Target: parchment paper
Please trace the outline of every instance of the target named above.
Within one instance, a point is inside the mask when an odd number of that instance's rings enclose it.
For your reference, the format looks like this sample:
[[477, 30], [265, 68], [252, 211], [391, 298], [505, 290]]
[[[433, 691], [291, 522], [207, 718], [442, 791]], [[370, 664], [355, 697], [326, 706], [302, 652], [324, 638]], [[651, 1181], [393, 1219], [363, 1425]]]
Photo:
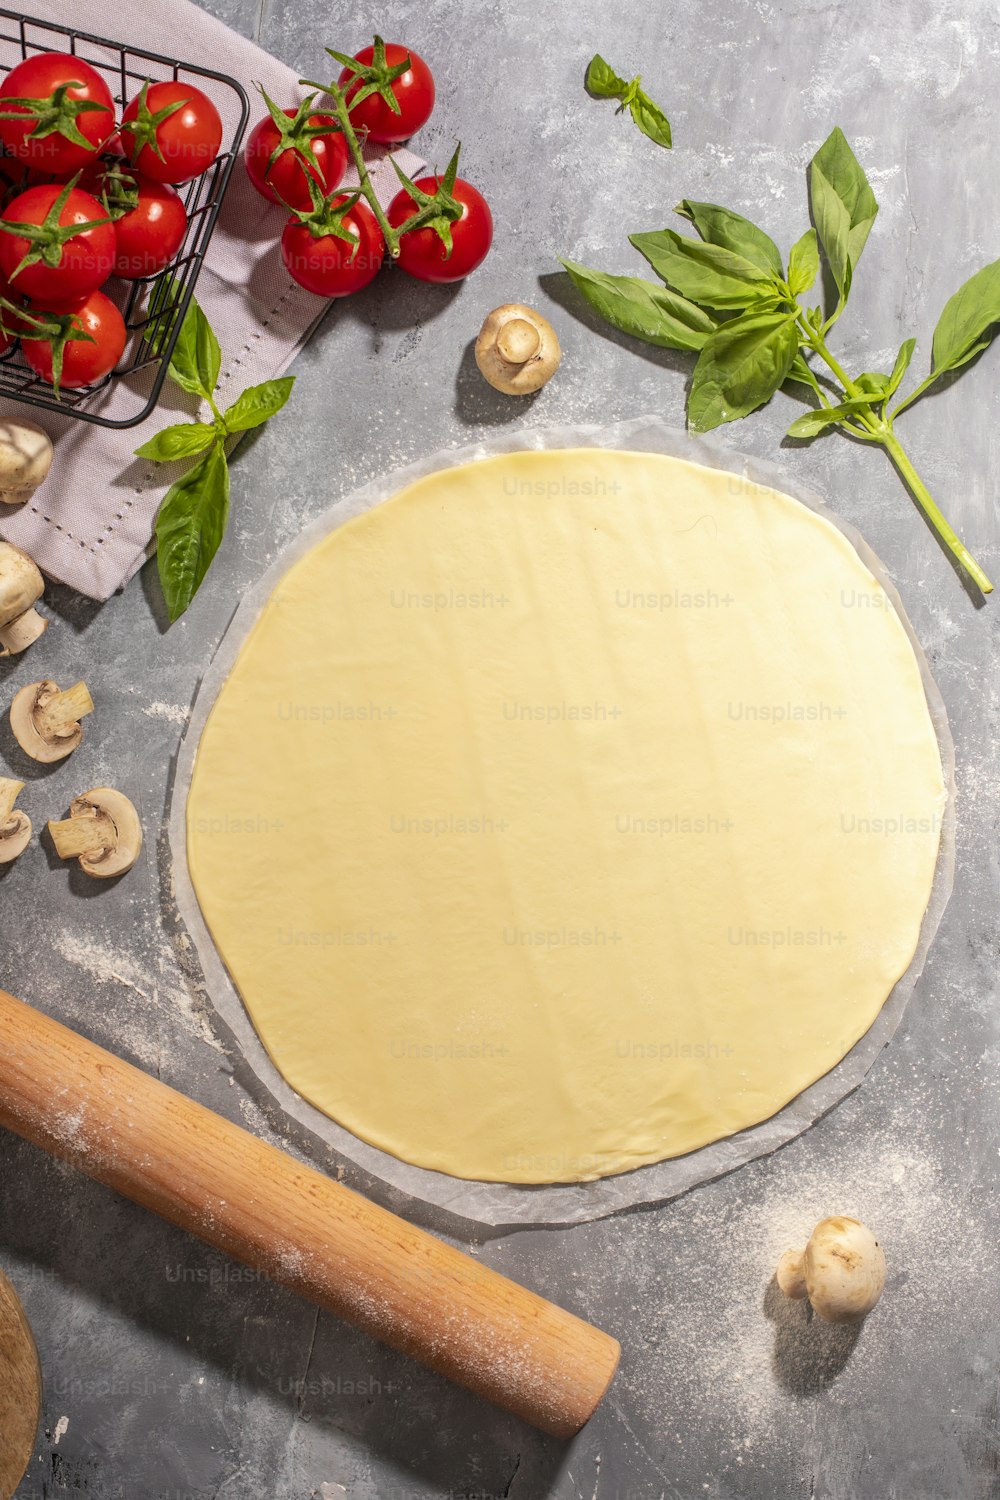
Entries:
[[[369, 484], [337, 503], [308, 527], [244, 599], [203, 678], [179, 755], [171, 797], [169, 828], [178, 906], [197, 949], [223, 1038], [243, 1052], [262, 1088], [287, 1114], [343, 1157], [406, 1194], [476, 1222], [496, 1227], [563, 1225], [591, 1220], [631, 1207], [664, 1201], [788, 1143], [859, 1085], [896, 1029], [918, 979], [952, 889], [954, 870], [954, 749], [943, 702], [898, 596], [877, 557], [854, 528], [838, 517], [815, 492], [799, 484], [784, 468], [737, 453], [718, 442], [673, 429], [654, 416], [606, 426], [567, 426], [496, 436], [473, 446], [446, 450]], [[422, 477], [448, 467], [515, 451], [589, 447], [651, 452], [686, 459], [769, 486], [795, 497], [839, 528], [886, 591], [910, 639], [919, 667], [939, 746], [948, 796], [932, 893], [912, 964], [895, 986], [871, 1028], [839, 1064], [765, 1122], [684, 1156], [589, 1183], [530, 1186], [472, 1182], [410, 1165], [362, 1141], [309, 1104], [285, 1082], [264, 1049], [203, 921], [186, 863], [185, 809], [198, 742], [213, 704], [254, 623], [281, 576], [331, 531]]]

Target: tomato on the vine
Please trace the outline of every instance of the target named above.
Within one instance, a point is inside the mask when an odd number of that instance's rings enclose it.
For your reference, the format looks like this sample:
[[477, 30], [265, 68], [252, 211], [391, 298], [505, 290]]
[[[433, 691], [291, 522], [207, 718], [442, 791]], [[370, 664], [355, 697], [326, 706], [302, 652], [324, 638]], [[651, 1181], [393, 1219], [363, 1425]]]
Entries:
[[[339, 79], [355, 130], [364, 131], [374, 143], [397, 144], [414, 135], [429, 119], [435, 103], [435, 87], [433, 77], [427, 63], [411, 49], [396, 43], [383, 43], [377, 37], [375, 45], [366, 47], [354, 56], [364, 71], [359, 76], [346, 66]], [[352, 101], [374, 74], [401, 68], [409, 58], [409, 66], [387, 84], [399, 106], [397, 113], [377, 90], [352, 107]]]
[[[123, 354], [127, 336], [125, 323], [117, 306], [102, 291], [95, 291], [70, 314], [74, 329], [87, 335], [88, 339], [72, 339], [60, 344], [61, 367], [58, 383], [69, 388], [77, 388], [96, 383], [113, 369]], [[30, 367], [45, 380], [54, 383], [55, 363], [53, 340], [46, 338], [22, 338], [22, 352]], [[37, 314], [40, 319], [50, 310], [33, 303], [27, 312]]]
[[203, 91], [191, 84], [176, 79], [146, 84], [127, 106], [122, 117], [121, 142], [132, 165], [149, 178], [159, 182], [178, 183], [187, 181], [204, 172], [218, 157], [223, 135], [222, 120], [214, 103]]
[[323, 218], [314, 214], [312, 228], [307, 215], [292, 217], [286, 225], [281, 237], [281, 253], [286, 268], [294, 280], [308, 291], [327, 298], [346, 296], [359, 290], [373, 280], [383, 261], [385, 250], [383, 235], [373, 212], [362, 200], [340, 213], [335, 212], [351, 201], [349, 195], [341, 194], [332, 198], [325, 207], [325, 212], [334, 214], [342, 228], [352, 237], [348, 240], [331, 233], [313, 232], [323, 228]]
[[102, 162], [83, 175], [81, 182], [112, 214], [115, 243], [114, 274], [130, 281], [152, 276], [166, 268], [178, 253], [187, 230], [187, 216], [183, 201], [173, 186], [151, 180], [120, 161]]
[[95, 68], [72, 54], [46, 53], [29, 56], [11, 70], [0, 85], [0, 143], [20, 161], [56, 176], [68, 176], [92, 162], [114, 130], [114, 104], [108, 84]]
[[[84, 299], [107, 279], [113, 269], [115, 253], [115, 234], [102, 205], [90, 193], [65, 184], [54, 183], [30, 188], [13, 199], [0, 217], [0, 270], [21, 295], [64, 307]], [[17, 232], [22, 225], [28, 233]]]
[[[319, 113], [305, 114], [301, 108], [291, 107], [277, 112], [290, 123], [281, 128], [271, 114], [259, 121], [249, 134], [245, 149], [245, 164], [251, 181], [258, 192], [269, 201], [286, 205], [293, 209], [308, 211], [311, 205], [309, 178], [325, 197], [340, 184], [347, 166], [349, 152], [345, 138], [331, 116]], [[304, 153], [303, 146], [312, 153], [315, 164]]]
[[[461, 178], [456, 178], [449, 192], [461, 208], [461, 216], [450, 223], [451, 248], [450, 252], [435, 228], [428, 225], [403, 233], [400, 242], [399, 266], [418, 279], [434, 283], [446, 283], [462, 279], [476, 269], [486, 257], [492, 243], [493, 219], [486, 200], [473, 185]], [[405, 187], [392, 201], [386, 214], [392, 228], [399, 228], [416, 213], [418, 207]], [[434, 195], [443, 180], [439, 175], [416, 179], [415, 185], [422, 193]]]

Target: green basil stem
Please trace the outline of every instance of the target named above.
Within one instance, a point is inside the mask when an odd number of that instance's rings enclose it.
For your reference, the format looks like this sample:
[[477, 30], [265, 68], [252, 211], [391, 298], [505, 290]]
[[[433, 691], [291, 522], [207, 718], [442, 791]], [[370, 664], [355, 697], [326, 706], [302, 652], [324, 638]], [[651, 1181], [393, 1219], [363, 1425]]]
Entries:
[[[920, 477], [894, 431], [891, 419], [877, 416], [871, 410], [858, 412], [856, 422], [842, 421], [841, 425], [862, 440], [876, 442], [884, 448], [929, 524], [940, 540], [983, 594], [987, 595], [993, 591], [993, 585], [988, 575], [966, 547], [943, 514]], [[810, 347], [822, 358], [850, 398], [863, 394], [828, 349], [823, 336], [802, 322], [799, 326]]]
[[882, 444], [930, 525], [984, 595], [993, 592], [993, 585], [989, 577], [969, 551], [945, 518], [917, 473], [911, 461], [890, 426], [877, 440]]

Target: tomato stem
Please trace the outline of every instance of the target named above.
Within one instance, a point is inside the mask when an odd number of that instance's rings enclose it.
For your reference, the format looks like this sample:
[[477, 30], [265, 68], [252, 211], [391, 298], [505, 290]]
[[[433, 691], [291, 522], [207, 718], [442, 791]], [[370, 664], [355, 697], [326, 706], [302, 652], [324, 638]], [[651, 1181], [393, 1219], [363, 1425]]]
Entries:
[[314, 84], [306, 80], [299, 80], [309, 86], [323, 89], [333, 101], [337, 120], [346, 141], [359, 178], [359, 189], [373, 211], [384, 238], [387, 250], [392, 259], [398, 259], [400, 251], [399, 246], [401, 232], [391, 226], [373, 187], [358, 138], [351, 119], [344, 92], [333, 79], [328, 85]]

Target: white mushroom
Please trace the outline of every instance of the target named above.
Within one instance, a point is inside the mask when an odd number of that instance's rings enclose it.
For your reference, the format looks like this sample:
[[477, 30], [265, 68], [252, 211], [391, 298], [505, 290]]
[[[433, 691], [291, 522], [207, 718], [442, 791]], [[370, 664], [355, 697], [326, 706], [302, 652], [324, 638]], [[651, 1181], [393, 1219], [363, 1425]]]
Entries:
[[0, 504], [19, 505], [30, 499], [49, 473], [53, 458], [53, 446], [48, 434], [34, 423], [23, 419], [6, 418], [0, 421]]
[[76, 858], [85, 873], [96, 878], [110, 879], [123, 874], [132, 868], [138, 858], [143, 842], [142, 828], [135, 807], [127, 797], [112, 788], [98, 787], [76, 797], [70, 805], [70, 817], [65, 820], [48, 822], [48, 829], [59, 857], [66, 860]]
[[6, 542], [0, 540], [0, 657], [22, 652], [44, 633], [50, 623], [33, 608], [44, 592], [44, 581], [36, 565], [26, 553]]
[[32, 824], [27, 815], [14, 807], [17, 798], [24, 786], [23, 782], [7, 778], [0, 778], [0, 865], [11, 863], [23, 853], [32, 836]]
[[555, 372], [561, 360], [561, 349], [555, 330], [545, 317], [524, 304], [507, 304], [493, 310], [487, 315], [475, 345], [475, 358], [480, 371], [488, 382], [499, 391], [514, 395], [529, 394], [541, 388]]
[[10, 725], [15, 738], [25, 753], [38, 762], [49, 764], [64, 759], [78, 747], [83, 737], [82, 718], [94, 711], [94, 704], [85, 683], [79, 682], [66, 691], [61, 691], [56, 683], [45, 680], [24, 687], [15, 696], [10, 709]]
[[779, 1288], [789, 1297], [800, 1299], [807, 1297], [818, 1316], [831, 1323], [851, 1322], [864, 1317], [877, 1303], [884, 1287], [886, 1268], [884, 1253], [872, 1232], [858, 1220], [844, 1215], [823, 1219], [815, 1228], [804, 1251], [786, 1251], [779, 1261], [776, 1276]]

